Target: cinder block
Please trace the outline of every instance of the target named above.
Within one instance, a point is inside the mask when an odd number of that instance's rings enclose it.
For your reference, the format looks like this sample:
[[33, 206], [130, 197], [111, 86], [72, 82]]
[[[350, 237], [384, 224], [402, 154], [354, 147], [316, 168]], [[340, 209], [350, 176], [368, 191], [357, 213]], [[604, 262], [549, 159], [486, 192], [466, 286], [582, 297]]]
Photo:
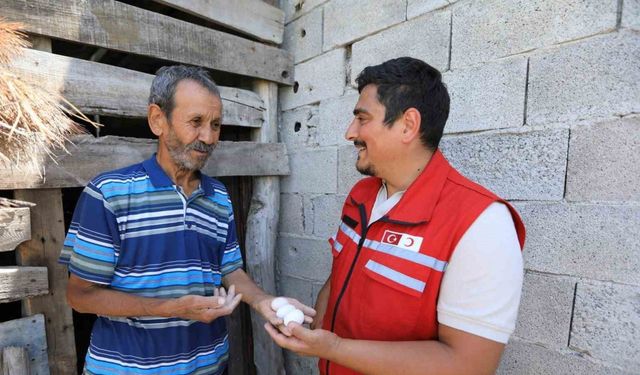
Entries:
[[308, 306], [313, 307], [313, 298], [314, 300], [313, 291], [313, 282], [309, 280], [285, 275], [280, 275], [278, 282], [278, 295], [294, 298]]
[[524, 279], [523, 291], [516, 328], [514, 335], [531, 342], [539, 343], [551, 348], [563, 349], [567, 346], [571, 321], [575, 285], [575, 281], [566, 277], [538, 274], [527, 272]]
[[551, 350], [535, 344], [512, 340], [507, 346], [502, 358], [500, 366], [497, 372], [498, 375], [572, 375], [580, 374], [599, 375], [627, 375], [638, 374], [638, 372], [626, 371], [607, 365], [596, 363], [586, 355], [568, 350], [561, 351]]
[[455, 70], [447, 73], [443, 77], [451, 96], [450, 115], [444, 131], [449, 133], [523, 126], [524, 120], [524, 114], [527, 59], [523, 57], [515, 57], [488, 63], [478, 67]]
[[337, 152], [335, 147], [328, 147], [326, 148], [312, 148], [298, 151], [294, 151], [289, 154], [291, 173], [289, 176], [284, 176], [281, 180], [281, 192], [286, 193], [335, 193], [337, 185], [336, 177], [337, 163]]
[[457, 136], [445, 136], [441, 143], [441, 148], [448, 159], [463, 175], [491, 190], [504, 199], [527, 200], [559, 200], [563, 198], [564, 189], [568, 140], [568, 129], [548, 129], [543, 130]]
[[280, 7], [285, 13], [285, 24], [287, 24], [305, 14], [306, 14], [320, 5], [328, 1], [329, 0], [281, 0], [280, 3], [281, 3]]
[[622, 20], [621, 25], [625, 28], [630, 28], [636, 30], [640, 30], [640, 0], [625, 0], [623, 3]]
[[353, 118], [353, 110], [358, 99], [359, 95], [356, 91], [349, 91], [349, 93], [340, 97], [327, 99], [320, 102], [319, 113], [319, 119], [317, 139], [320, 145], [344, 145], [348, 142], [344, 137], [346, 131]]
[[612, 120], [589, 126], [579, 126], [571, 130], [567, 179], [567, 199], [574, 201], [640, 201], [640, 117], [628, 117], [628, 118]]
[[281, 110], [286, 110], [332, 97], [336, 97], [343, 94], [345, 85], [345, 49], [338, 49], [326, 53], [295, 66], [295, 82], [293, 86], [280, 88], [279, 97], [281, 105]]
[[355, 165], [357, 157], [357, 151], [354, 145], [344, 146], [338, 147], [338, 170], [337, 193], [340, 194], [348, 194], [355, 183], [360, 179], [365, 177], [357, 171]]
[[451, 15], [449, 11], [442, 11], [412, 20], [383, 31], [353, 44], [351, 62], [351, 83], [355, 85], [355, 80], [365, 67], [372, 65], [377, 65], [389, 59], [405, 56], [409, 56], [423, 60], [441, 71], [448, 70]]
[[297, 234], [302, 235], [304, 231], [303, 202], [303, 197], [298, 194], [280, 194], [280, 208], [278, 232], [283, 233]]
[[341, 46], [355, 40], [371, 34], [403, 21], [406, 19], [406, 2], [394, 0], [340, 0], [338, 1], [332, 1], [325, 5], [324, 10], [324, 43], [323, 50], [329, 50], [337, 46]]
[[281, 142], [284, 142], [289, 150], [305, 147], [317, 146], [316, 135], [319, 121], [318, 110], [318, 105], [302, 106], [292, 110], [282, 112], [282, 120], [279, 126], [279, 133]]
[[541, 51], [530, 58], [529, 86], [527, 108], [527, 124], [534, 124], [557, 122], [574, 122], [578, 120], [605, 117], [640, 112], [640, 91], [637, 83], [640, 79], [640, 64], [630, 63], [634, 61], [640, 61], [640, 35], [632, 32], [619, 32], [595, 37], [574, 43], [556, 47], [547, 51]]
[[562, 274], [599, 280], [605, 280], [638, 285], [640, 281], [640, 232], [637, 227], [640, 222], [640, 206], [591, 204], [540, 203], [529, 202], [525, 203], [515, 203], [527, 227], [527, 238], [523, 254], [526, 269], [557, 274]]
[[411, 19], [434, 10], [442, 8], [450, 4], [455, 2], [457, 0], [408, 0], [407, 9], [407, 18]]
[[311, 215], [313, 224], [311, 234], [316, 237], [327, 239], [335, 234], [337, 230], [340, 221], [342, 208], [347, 195], [338, 195], [332, 194], [330, 195], [321, 195], [312, 197], [308, 199], [310, 206]]
[[322, 8], [317, 8], [296, 20], [290, 23], [285, 27], [282, 47], [293, 54], [295, 64], [320, 54], [322, 50]]
[[637, 370], [640, 366], [640, 286], [634, 286], [608, 283], [586, 282], [578, 282], [572, 328], [571, 332], [570, 347], [578, 350], [587, 352], [593, 357], [610, 363], [614, 363], [628, 370]]
[[284, 235], [278, 236], [277, 263], [280, 273], [280, 277], [289, 276], [322, 282], [326, 281], [330, 273], [333, 258], [331, 254], [330, 246], [327, 240], [315, 239]]
[[318, 357], [308, 357], [300, 356], [288, 350], [284, 350], [285, 366], [286, 370], [286, 374], [291, 375], [319, 375], [318, 362]]
[[536, 0], [525, 1], [519, 0], [490, 0], [488, 1], [471, 1], [458, 4], [453, 11], [452, 46], [452, 67], [470, 65], [559, 43], [582, 38], [615, 29], [617, 18], [617, 0], [574, 0], [558, 1]]

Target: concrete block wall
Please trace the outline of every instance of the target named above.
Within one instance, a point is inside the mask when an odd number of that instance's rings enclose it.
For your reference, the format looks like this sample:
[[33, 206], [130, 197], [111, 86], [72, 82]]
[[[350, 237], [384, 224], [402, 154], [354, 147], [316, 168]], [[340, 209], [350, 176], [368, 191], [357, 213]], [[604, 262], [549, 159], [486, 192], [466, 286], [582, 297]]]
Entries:
[[[355, 148], [343, 138], [358, 96], [354, 81], [361, 69], [393, 57], [412, 56], [425, 60], [442, 71], [452, 98], [451, 113], [440, 149], [462, 173], [514, 203], [527, 225], [528, 237], [524, 252], [526, 274], [517, 328], [503, 357], [498, 374], [640, 374], [640, 0], [279, 0], [286, 15], [285, 46], [294, 55], [296, 86], [280, 88], [280, 140], [288, 145], [292, 174], [282, 179], [281, 208], [277, 270], [279, 291], [312, 304], [329, 273], [332, 259], [326, 239], [335, 232], [343, 202], [353, 184], [361, 177], [355, 169]], [[315, 359], [286, 354], [287, 374], [317, 374]]]

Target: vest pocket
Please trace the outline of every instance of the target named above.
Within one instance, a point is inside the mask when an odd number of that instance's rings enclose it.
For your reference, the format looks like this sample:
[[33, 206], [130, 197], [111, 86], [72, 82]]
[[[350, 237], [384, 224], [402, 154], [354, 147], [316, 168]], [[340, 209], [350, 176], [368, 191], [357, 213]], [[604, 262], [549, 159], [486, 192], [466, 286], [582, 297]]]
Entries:
[[363, 288], [360, 293], [360, 324], [368, 339], [379, 340], [408, 340], [415, 334], [414, 330], [420, 315], [423, 293], [426, 287], [427, 274], [420, 279], [410, 275], [409, 269], [401, 264], [383, 264], [382, 260], [368, 259], [364, 266]]

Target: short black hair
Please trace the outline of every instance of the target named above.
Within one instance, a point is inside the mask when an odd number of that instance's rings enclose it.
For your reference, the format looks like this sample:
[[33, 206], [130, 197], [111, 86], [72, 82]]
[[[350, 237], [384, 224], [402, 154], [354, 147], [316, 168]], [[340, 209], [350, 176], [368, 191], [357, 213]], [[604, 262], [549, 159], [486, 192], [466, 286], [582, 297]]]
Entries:
[[385, 107], [385, 115], [384, 124], [390, 125], [409, 108], [415, 108], [421, 113], [420, 138], [425, 146], [433, 150], [437, 149], [449, 114], [450, 98], [446, 87], [442, 81], [442, 75], [438, 70], [421, 60], [409, 57], [403, 57], [389, 60], [379, 65], [366, 67], [355, 80], [361, 93], [365, 86], [372, 84], [376, 86], [378, 99]]

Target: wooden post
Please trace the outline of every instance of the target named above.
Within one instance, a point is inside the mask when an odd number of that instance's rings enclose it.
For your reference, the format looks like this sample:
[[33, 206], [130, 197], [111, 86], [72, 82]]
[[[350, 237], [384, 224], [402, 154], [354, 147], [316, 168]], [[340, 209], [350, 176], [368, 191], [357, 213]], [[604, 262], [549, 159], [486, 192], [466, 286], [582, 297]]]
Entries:
[[[65, 238], [64, 215], [62, 201], [62, 194], [60, 189], [43, 189], [39, 190], [15, 190], [14, 198], [37, 204], [31, 210], [31, 231], [32, 239], [21, 244], [17, 249], [17, 260], [19, 265], [32, 266], [44, 266], [48, 267], [49, 283], [49, 294], [24, 300], [22, 305], [23, 315], [28, 316], [40, 313], [44, 314], [50, 370], [51, 374], [75, 374], [77, 361], [76, 355], [72, 313], [71, 309], [66, 302], [66, 287], [68, 279], [67, 269], [57, 262]], [[51, 50], [51, 42], [45, 38], [33, 38], [33, 46]]]
[[[275, 254], [279, 208], [280, 188], [279, 177], [275, 176], [254, 177], [253, 188], [253, 195], [247, 222], [246, 247], [247, 270], [255, 282], [267, 292], [276, 295], [275, 272]], [[254, 361], [259, 375], [277, 375], [284, 374], [284, 365], [283, 352], [272, 340], [263, 328], [264, 320], [257, 314], [252, 311], [252, 320], [254, 351]], [[265, 122], [262, 127], [251, 132], [252, 141], [268, 143], [277, 142], [277, 84], [260, 80], [255, 83], [254, 90], [263, 98], [265, 107]]]
[[2, 369], [4, 375], [30, 375], [30, 366], [28, 353], [26, 348], [20, 347], [5, 347], [2, 351]]
[[68, 279], [67, 269], [57, 262], [64, 240], [65, 232], [61, 189], [40, 189], [38, 190], [16, 190], [14, 197], [37, 204], [31, 210], [31, 222], [32, 239], [21, 244], [17, 249], [17, 260], [19, 265], [32, 266], [44, 266], [48, 267], [49, 283], [49, 294], [23, 300], [22, 307], [24, 316], [29, 316], [40, 313], [44, 314], [47, 340], [49, 362], [51, 374], [76, 374], [76, 354], [72, 312], [66, 301], [66, 287]]

